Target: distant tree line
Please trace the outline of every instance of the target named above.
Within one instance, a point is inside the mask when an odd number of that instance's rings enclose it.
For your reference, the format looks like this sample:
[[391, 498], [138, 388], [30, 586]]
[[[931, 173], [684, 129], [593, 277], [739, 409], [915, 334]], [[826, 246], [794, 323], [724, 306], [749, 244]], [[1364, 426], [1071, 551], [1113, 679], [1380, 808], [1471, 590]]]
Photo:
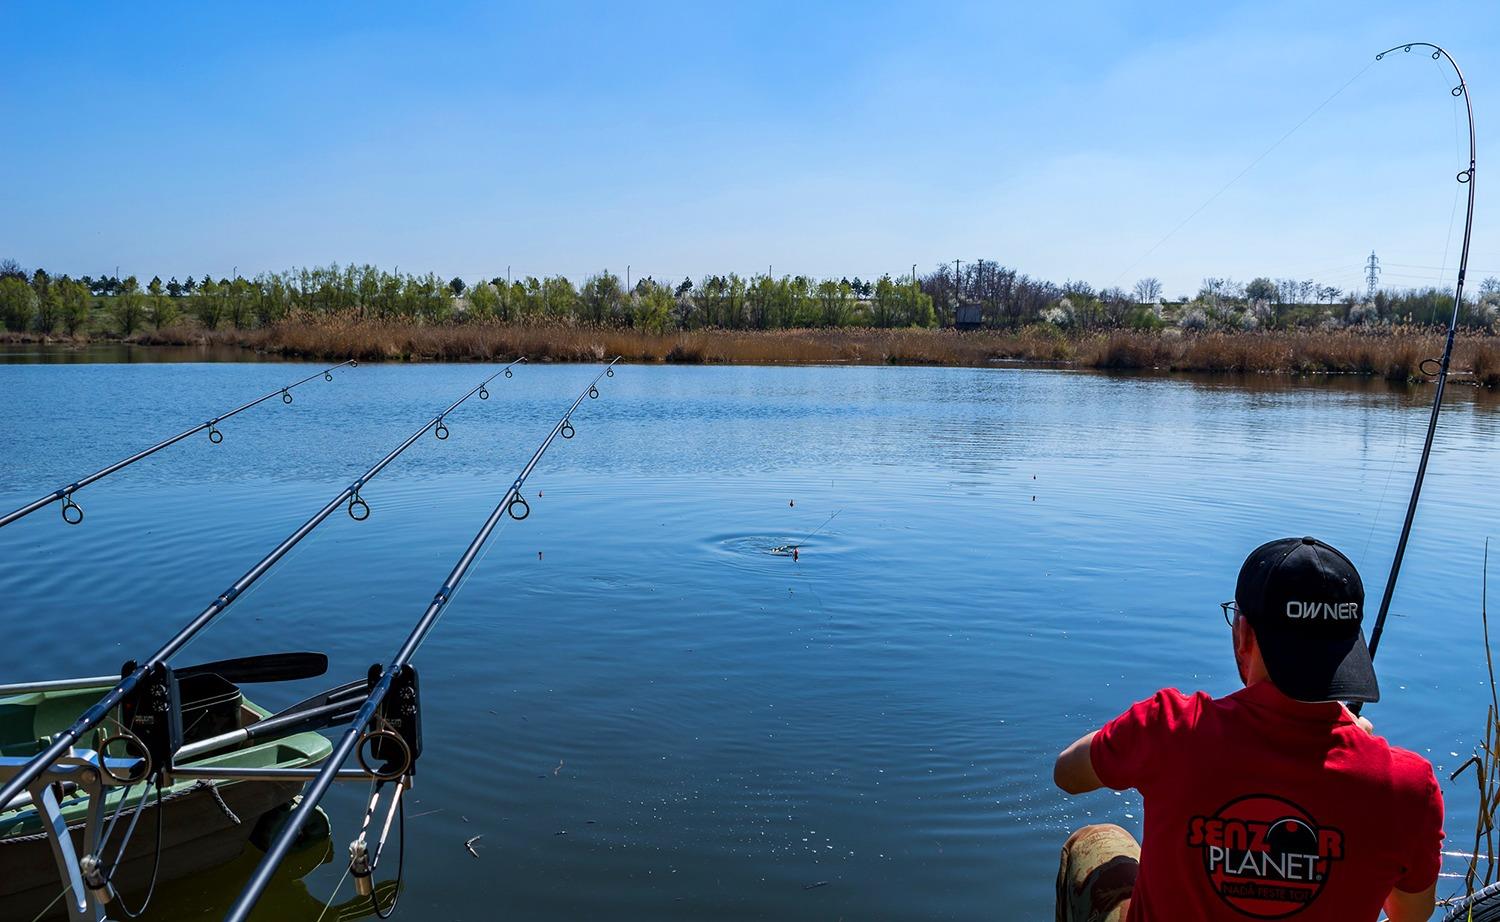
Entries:
[[[1081, 280], [1055, 284], [988, 260], [942, 265], [927, 273], [875, 279], [726, 274], [663, 284], [648, 276], [628, 286], [608, 270], [586, 277], [580, 286], [561, 276], [465, 280], [387, 271], [371, 265], [328, 266], [232, 278], [149, 279], [55, 275], [0, 260], [0, 319], [7, 330], [76, 334], [96, 329], [122, 335], [188, 322], [207, 329], [261, 327], [295, 316], [338, 316], [426, 323], [555, 321], [627, 326], [654, 332], [710, 328], [764, 330], [797, 328], [962, 326], [1012, 329], [1042, 324], [1066, 330], [1157, 329], [1174, 326], [1190, 331], [1446, 322], [1453, 294], [1437, 289], [1377, 292], [1369, 299], [1309, 280], [1258, 278], [1242, 284], [1226, 278], [1206, 278], [1196, 295], [1167, 301], [1157, 278], [1142, 278], [1131, 288], [1096, 289]], [[1466, 326], [1493, 327], [1500, 302], [1500, 280], [1489, 278], [1460, 312]]]

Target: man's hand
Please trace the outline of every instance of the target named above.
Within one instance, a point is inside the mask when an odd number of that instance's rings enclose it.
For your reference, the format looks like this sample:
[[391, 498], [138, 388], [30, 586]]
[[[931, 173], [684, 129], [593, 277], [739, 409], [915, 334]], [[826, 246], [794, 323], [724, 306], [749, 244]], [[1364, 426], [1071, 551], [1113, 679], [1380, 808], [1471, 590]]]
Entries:
[[1372, 736], [1374, 735], [1374, 730], [1372, 722], [1367, 718], [1348, 709], [1346, 704], [1345, 709], [1354, 721], [1356, 725]]
[[1062, 790], [1073, 795], [1084, 793], [1101, 788], [1103, 784], [1097, 775], [1092, 764], [1090, 748], [1095, 733], [1091, 732], [1073, 743], [1058, 756], [1054, 768], [1054, 782]]

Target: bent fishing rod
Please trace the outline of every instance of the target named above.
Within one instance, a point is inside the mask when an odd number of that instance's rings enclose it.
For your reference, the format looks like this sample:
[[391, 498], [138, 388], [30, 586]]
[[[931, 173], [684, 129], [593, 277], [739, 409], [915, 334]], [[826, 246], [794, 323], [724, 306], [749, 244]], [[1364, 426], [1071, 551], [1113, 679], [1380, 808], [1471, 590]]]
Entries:
[[[421, 739], [416, 674], [409, 661], [429, 634], [503, 516], [524, 520], [531, 511], [520, 490], [557, 435], [569, 440], [576, 433], [570, 419], [585, 398], [597, 398], [600, 378], [613, 375], [617, 357], [599, 372], [562, 415], [540, 443], [460, 557], [393, 658], [383, 667], [378, 663], [369, 668], [369, 695], [307, 789], [225, 918], [227, 922], [245, 922], [282, 860], [349, 757], [357, 751], [359, 761], [373, 785], [361, 832], [351, 847], [350, 871], [361, 894], [374, 898], [371, 877], [421, 751]], [[388, 782], [397, 783], [373, 852], [367, 847], [365, 834], [379, 802], [381, 788]], [[374, 912], [383, 919], [394, 909], [394, 903], [383, 910], [376, 903]], [[379, 768], [372, 768], [366, 754], [383, 763]], [[369, 730], [372, 720], [380, 725]]]
[[[1423, 42], [1415, 42], [1390, 48], [1376, 56], [1377, 62], [1398, 49], [1408, 54], [1416, 47], [1431, 49], [1432, 60], [1446, 60], [1457, 76], [1459, 82], [1451, 89], [1451, 94], [1464, 100], [1467, 112], [1469, 160], [1467, 168], [1456, 173], [1456, 181], [1467, 185], [1467, 207], [1452, 312], [1447, 328], [1444, 348], [1440, 359], [1425, 358], [1419, 366], [1423, 373], [1435, 376], [1435, 390], [1421, 455], [1392, 563], [1368, 646], [1372, 660], [1378, 649], [1407, 547], [1432, 450], [1449, 371], [1463, 297], [1474, 217], [1476, 154], [1475, 125], [1471, 98], [1461, 70], [1449, 53], [1439, 45]], [[1357, 703], [1350, 707], [1357, 715], [1361, 706]]]
[[357, 367], [356, 360], [347, 360], [273, 391], [161, 441], [154, 445], [81, 478], [5, 515], [0, 518], [0, 528], [56, 502], [62, 502], [62, 517], [67, 524], [76, 525], [83, 521], [84, 511], [72, 496], [76, 491], [129, 466], [199, 432], [207, 430], [210, 443], [220, 444], [225, 438], [216, 425], [280, 394], [284, 404], [292, 404], [292, 389], [321, 376], [327, 381], [333, 381], [332, 372], [343, 367]]
[[[83, 735], [106, 719], [110, 711], [125, 701], [139, 703], [139, 698], [155, 696], [163, 703], [175, 694], [165, 663], [216, 618], [320, 524], [346, 503], [349, 517], [360, 522], [370, 517], [370, 507], [360, 494], [363, 487], [430, 429], [440, 441], [449, 437], [444, 418], [476, 394], [488, 400], [487, 385], [501, 374], [511, 377], [513, 367], [526, 359], [521, 358], [502, 367], [422, 426], [340, 492], [216, 598], [207, 607], [143, 662], [126, 661], [118, 683], [39, 753], [0, 786], [0, 807], [11, 802], [22, 790], [68, 752]], [[169, 768], [176, 744], [165, 726], [160, 736], [147, 736], [141, 744], [153, 764]], [[156, 702], [146, 701], [143, 706], [154, 707]], [[157, 720], [158, 726], [170, 723]]]

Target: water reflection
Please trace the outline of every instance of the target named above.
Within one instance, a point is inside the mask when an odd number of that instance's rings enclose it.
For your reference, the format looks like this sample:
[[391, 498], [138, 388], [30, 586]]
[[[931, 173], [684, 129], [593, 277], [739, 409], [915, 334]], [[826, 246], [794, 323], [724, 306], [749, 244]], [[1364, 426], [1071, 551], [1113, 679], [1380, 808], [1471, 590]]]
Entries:
[[[418, 658], [426, 701], [425, 751], [408, 827], [407, 897], [427, 918], [908, 919], [1046, 918], [1060, 836], [1078, 823], [1107, 819], [1139, 829], [1139, 802], [1129, 795], [1067, 800], [1050, 786], [1050, 759], [1059, 746], [1163, 685], [1227, 692], [1237, 682], [1219, 609], [1245, 552], [1268, 537], [1312, 532], [1349, 551], [1374, 591], [1388, 566], [1427, 411], [1428, 390], [1353, 379], [1193, 379], [1008, 369], [624, 367], [577, 415], [578, 437], [556, 448], [534, 475], [531, 519], [506, 524]], [[87, 489], [88, 523], [69, 529], [45, 513], [0, 531], [0, 679], [107, 672], [198, 610], [376, 457], [493, 369], [467, 365], [368, 365], [236, 418], [221, 446], [194, 439]], [[558, 410], [594, 372], [581, 366], [535, 366], [449, 418], [450, 440], [423, 440], [363, 491], [374, 512], [363, 524], [336, 515], [185, 654], [194, 661], [309, 645], [331, 654], [329, 685], [357, 676], [398, 642]], [[1499, 417], [1495, 395], [1454, 388], [1380, 661], [1385, 700], [1371, 713], [1383, 733], [1430, 756], [1444, 779], [1476, 744], [1487, 704], [1478, 627], [1481, 543], [1500, 513], [1490, 479]], [[0, 504], [17, 505], [164, 432], [281, 383], [287, 369], [253, 364], [0, 365]], [[162, 896], [158, 918], [209, 917], [229, 902], [241, 865]], [[265, 917], [311, 920], [340, 883], [342, 860], [312, 869]], [[337, 786], [327, 803], [340, 856], [364, 809], [359, 786]], [[1472, 825], [1475, 809], [1467, 787], [1445, 785], [1453, 831]], [[255, 700], [276, 709], [320, 689], [264, 687]], [[57, 624], [84, 626], [90, 643], [58, 643]], [[797, 560], [769, 550], [805, 540]], [[461, 846], [483, 834], [479, 859]]]

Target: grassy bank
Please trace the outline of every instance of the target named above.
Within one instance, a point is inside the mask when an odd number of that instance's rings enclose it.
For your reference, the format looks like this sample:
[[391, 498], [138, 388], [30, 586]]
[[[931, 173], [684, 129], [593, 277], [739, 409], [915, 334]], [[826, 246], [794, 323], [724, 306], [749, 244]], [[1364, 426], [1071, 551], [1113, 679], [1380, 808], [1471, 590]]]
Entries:
[[[532, 361], [594, 361], [619, 354], [628, 361], [697, 364], [883, 364], [982, 366], [1009, 361], [1117, 370], [1151, 370], [1216, 373], [1351, 374], [1402, 380], [1422, 377], [1418, 363], [1441, 354], [1442, 333], [1428, 328], [1386, 327], [1373, 330], [1296, 331], [1184, 334], [1177, 330], [1069, 335], [1043, 325], [1012, 332], [858, 328], [757, 331], [702, 330], [667, 334], [574, 324], [434, 324], [322, 318], [286, 321], [254, 330], [210, 330], [184, 325], [133, 335], [130, 342], [167, 345], [234, 345], [279, 355], [334, 360], [353, 358], [368, 361], [472, 361], [524, 355]], [[1455, 348], [1454, 372], [1485, 386], [1500, 386], [1500, 337], [1462, 333]]]

